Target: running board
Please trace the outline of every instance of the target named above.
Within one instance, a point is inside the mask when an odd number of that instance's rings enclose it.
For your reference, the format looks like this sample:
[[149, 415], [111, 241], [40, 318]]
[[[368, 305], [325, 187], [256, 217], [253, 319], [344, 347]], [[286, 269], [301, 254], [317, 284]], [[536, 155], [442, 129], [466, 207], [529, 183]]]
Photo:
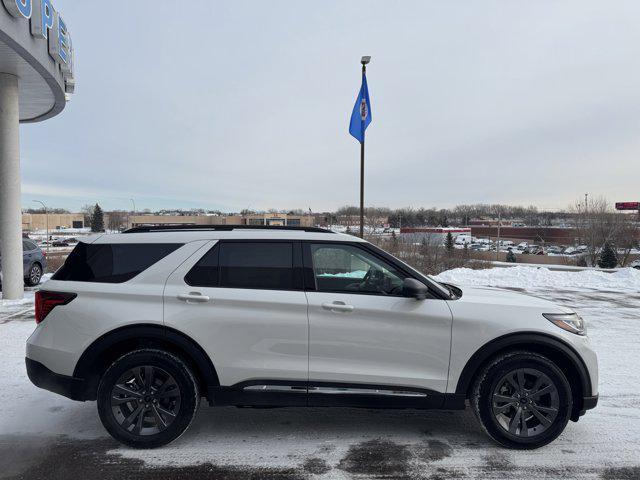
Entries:
[[459, 409], [464, 408], [465, 395], [446, 394], [430, 390], [401, 386], [351, 383], [341, 383], [319, 382], [309, 384], [305, 381], [295, 381], [263, 379], [243, 382], [230, 386], [208, 386], [208, 397], [210, 404], [222, 406], [226, 405], [264, 407], [286, 406], [291, 407], [329, 407], [402, 408], [425, 409], [436, 408]]
[[397, 390], [373, 388], [326, 387], [322, 386], [309, 386], [308, 388], [303, 386], [273, 385], [264, 384], [266, 385], [252, 385], [244, 387], [244, 391], [279, 392], [302, 393], [319, 394], [368, 395], [392, 396], [403, 397], [415, 397], [420, 398], [427, 397], [426, 393], [414, 391]]

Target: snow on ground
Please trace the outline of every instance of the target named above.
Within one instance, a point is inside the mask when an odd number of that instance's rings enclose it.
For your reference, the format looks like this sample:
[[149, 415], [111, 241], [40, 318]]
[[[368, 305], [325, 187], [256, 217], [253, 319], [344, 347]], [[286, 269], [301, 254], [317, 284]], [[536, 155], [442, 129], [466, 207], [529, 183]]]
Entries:
[[[0, 324], [5, 323], [13, 319], [28, 316], [33, 316], [34, 312], [34, 297], [36, 288], [32, 287], [25, 287], [24, 298], [19, 300], [4, 300], [0, 290]], [[51, 273], [43, 274], [40, 284], [41, 285], [52, 277]]]
[[534, 268], [516, 267], [474, 271], [461, 269], [443, 273], [438, 278], [462, 285], [500, 285], [549, 299], [576, 309], [588, 322], [589, 334], [600, 360], [600, 404], [577, 423], [570, 422], [565, 432], [552, 444], [534, 451], [513, 451], [496, 446], [480, 430], [471, 411], [458, 412], [425, 411], [388, 411], [340, 408], [330, 409], [268, 409], [202, 408], [188, 432], [168, 447], [149, 451], [131, 450], [111, 441], [100, 424], [94, 402], [77, 403], [30, 385], [24, 369], [24, 343], [35, 327], [33, 319], [23, 315], [2, 323], [7, 309], [0, 305], [0, 405], [0, 478], [45, 478], [49, 480], [72, 478], [124, 478], [155, 479], [168, 478], [279, 479], [462, 478], [557, 479], [625, 479], [640, 478], [640, 314], [640, 280], [635, 272], [624, 271], [613, 274], [594, 272], [552, 272]]
[[596, 270], [585, 270], [577, 272], [564, 272], [552, 271], [545, 267], [527, 266], [513, 266], [515, 267], [474, 270], [466, 268], [458, 268], [444, 272], [434, 278], [440, 281], [464, 285], [472, 285], [493, 286], [513, 288], [534, 288], [541, 287], [602, 289], [613, 290], [630, 290], [640, 291], [640, 270], [631, 268], [621, 269], [613, 273], [609, 273]]

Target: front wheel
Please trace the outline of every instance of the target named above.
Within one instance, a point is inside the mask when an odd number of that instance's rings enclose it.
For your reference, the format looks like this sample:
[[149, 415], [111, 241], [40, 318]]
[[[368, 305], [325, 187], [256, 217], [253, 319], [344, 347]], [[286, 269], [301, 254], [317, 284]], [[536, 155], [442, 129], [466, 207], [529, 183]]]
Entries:
[[134, 448], [153, 448], [165, 445], [176, 439], [188, 428], [196, 414], [200, 399], [197, 382], [187, 365], [179, 358], [169, 352], [153, 349], [141, 349], [126, 354], [118, 359], [106, 370], [99, 384], [97, 399], [99, 415], [104, 427], [117, 440]]
[[495, 441], [508, 448], [533, 449], [548, 444], [560, 435], [566, 426], [571, 414], [572, 406], [572, 397], [570, 384], [563, 373], [552, 361], [541, 355], [531, 352], [512, 352], [497, 357], [480, 373], [474, 385], [471, 400], [472, 407], [483, 428]]

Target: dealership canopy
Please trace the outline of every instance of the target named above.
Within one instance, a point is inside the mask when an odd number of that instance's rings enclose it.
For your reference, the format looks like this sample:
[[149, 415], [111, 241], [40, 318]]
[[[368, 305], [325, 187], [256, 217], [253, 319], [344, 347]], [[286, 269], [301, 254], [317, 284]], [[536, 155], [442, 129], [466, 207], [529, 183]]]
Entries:
[[71, 37], [61, 14], [56, 11], [50, 0], [0, 0], [0, 241], [3, 299], [21, 298], [23, 293], [22, 281], [23, 275], [21, 232], [21, 213], [19, 135], [19, 123], [38, 122], [59, 114], [64, 108], [70, 95], [75, 90], [74, 69], [74, 52]]

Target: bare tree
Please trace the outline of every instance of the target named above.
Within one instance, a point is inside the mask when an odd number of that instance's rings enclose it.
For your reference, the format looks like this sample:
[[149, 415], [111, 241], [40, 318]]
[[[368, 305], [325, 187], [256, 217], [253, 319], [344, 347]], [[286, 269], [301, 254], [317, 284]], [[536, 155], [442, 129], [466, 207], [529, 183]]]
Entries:
[[580, 199], [569, 209], [574, 215], [575, 224], [579, 237], [579, 242], [587, 246], [587, 259], [590, 265], [596, 265], [602, 248], [607, 243], [614, 245], [616, 249], [621, 248], [627, 252], [624, 256], [624, 263], [628, 260], [629, 253], [638, 243], [638, 226], [631, 220], [630, 216], [614, 211], [604, 197], [590, 198], [588, 203], [583, 203]]
[[615, 239], [615, 245], [618, 251], [619, 266], [624, 267], [629, 263], [631, 251], [639, 247], [640, 233], [640, 225], [638, 224], [636, 214], [617, 213], [620, 219], [620, 224]]
[[112, 231], [120, 231], [126, 228], [128, 215], [126, 212], [117, 210], [119, 211], [112, 211], [107, 213], [107, 228]]
[[94, 207], [94, 205], [86, 204], [82, 206], [80, 211], [83, 215], [83, 223], [85, 227], [87, 227], [91, 225], [91, 218], [93, 213]]

